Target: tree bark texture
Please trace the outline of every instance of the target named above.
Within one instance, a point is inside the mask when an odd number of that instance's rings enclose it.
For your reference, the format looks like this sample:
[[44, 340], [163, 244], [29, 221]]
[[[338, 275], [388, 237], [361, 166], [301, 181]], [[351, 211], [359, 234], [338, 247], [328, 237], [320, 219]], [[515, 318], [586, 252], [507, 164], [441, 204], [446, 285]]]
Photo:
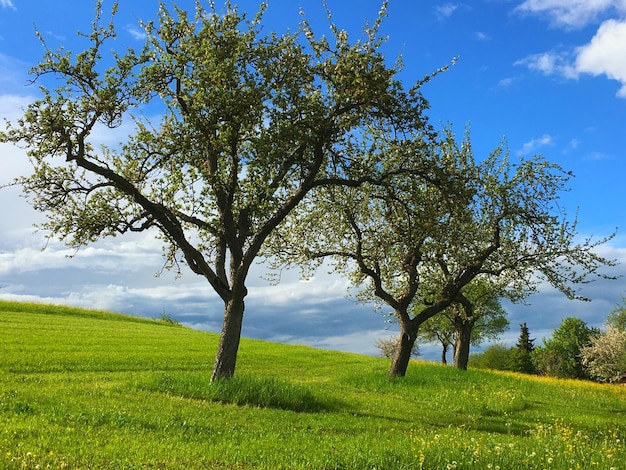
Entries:
[[220, 339], [216, 356], [211, 381], [212, 382], [219, 379], [230, 379], [234, 375], [238, 350], [240, 342], [244, 310], [244, 295], [234, 295], [230, 300], [225, 303], [224, 317]]
[[466, 321], [459, 321], [456, 325], [456, 337], [454, 349], [454, 356], [453, 363], [454, 367], [463, 370], [467, 370], [470, 349], [471, 335], [474, 324], [474, 322]]
[[401, 332], [400, 341], [398, 352], [394, 358], [389, 374], [390, 377], [405, 377], [413, 347], [417, 337], [417, 331], [413, 331], [403, 328]]

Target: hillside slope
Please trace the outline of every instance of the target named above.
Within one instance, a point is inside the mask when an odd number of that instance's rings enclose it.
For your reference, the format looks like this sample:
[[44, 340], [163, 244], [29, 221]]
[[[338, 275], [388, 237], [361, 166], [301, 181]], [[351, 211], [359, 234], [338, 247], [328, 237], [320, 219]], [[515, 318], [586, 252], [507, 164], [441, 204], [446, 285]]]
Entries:
[[482, 371], [460, 371], [441, 365], [415, 362], [404, 379], [389, 381], [386, 376], [389, 363], [385, 359], [243, 339], [235, 380], [212, 386], [208, 383], [218, 335], [188, 329], [165, 322], [71, 308], [0, 302], [0, 468], [310, 468], [314, 469], [483, 468], [621, 468], [617, 463], [626, 461], [626, 387], [544, 379]]

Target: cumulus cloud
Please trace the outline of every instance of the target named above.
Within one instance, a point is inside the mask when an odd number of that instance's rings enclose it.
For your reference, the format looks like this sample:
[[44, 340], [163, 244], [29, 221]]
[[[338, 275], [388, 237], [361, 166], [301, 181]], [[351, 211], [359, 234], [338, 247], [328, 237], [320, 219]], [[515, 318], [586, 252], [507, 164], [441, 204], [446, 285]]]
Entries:
[[13, 4], [12, 0], [0, 0], [0, 7], [13, 9], [14, 10], [16, 9], [14, 5]]
[[619, 21], [611, 19], [606, 21], [602, 24], [588, 45], [583, 46], [578, 49], [575, 65], [578, 72], [583, 73], [587, 73], [595, 76], [604, 75], [608, 78], [621, 82], [621, 87], [617, 94], [620, 98], [626, 98], [626, 21]]
[[[555, 24], [568, 27], [580, 27], [604, 20], [589, 43], [568, 52], [546, 52], [530, 55], [516, 62], [515, 65], [524, 65], [545, 75], [553, 75], [568, 79], [577, 79], [583, 74], [598, 76], [603, 75], [610, 79], [619, 81], [621, 85], [617, 97], [626, 98], [626, 0], [526, 0], [517, 7], [515, 11], [537, 14], [543, 14], [549, 16]], [[615, 18], [606, 19], [610, 15]]]
[[514, 65], [522, 65], [528, 67], [530, 70], [537, 71], [545, 75], [554, 75], [568, 79], [577, 79], [579, 74], [575, 67], [571, 62], [568, 57], [563, 54], [552, 52], [546, 52], [531, 55], [515, 62]]
[[515, 153], [520, 156], [531, 154], [535, 152], [539, 149], [548, 146], [554, 145], [554, 141], [552, 136], [548, 134], [545, 134], [540, 137], [533, 139], [523, 144], [522, 148]]
[[515, 65], [525, 66], [531, 70], [539, 72], [547, 76], [555, 76], [565, 79], [578, 79], [581, 75], [586, 74], [597, 76], [603, 75], [610, 79], [620, 82], [621, 86], [616, 95], [621, 98], [626, 98], [626, 21], [607, 20], [600, 27], [589, 43], [576, 49], [573, 53], [563, 52], [546, 52], [531, 55], [515, 62]]
[[556, 25], [571, 28], [578, 28], [594, 22], [600, 17], [615, 11], [623, 13], [626, 12], [626, 2], [623, 0], [526, 0], [516, 8], [516, 11], [523, 13], [545, 15]]

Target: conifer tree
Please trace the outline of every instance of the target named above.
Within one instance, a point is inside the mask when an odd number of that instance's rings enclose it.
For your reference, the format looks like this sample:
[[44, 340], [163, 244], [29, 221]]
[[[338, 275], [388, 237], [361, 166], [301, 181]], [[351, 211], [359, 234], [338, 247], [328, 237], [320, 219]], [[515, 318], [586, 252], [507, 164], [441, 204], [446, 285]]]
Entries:
[[529, 330], [525, 321], [524, 323], [520, 324], [520, 334], [516, 346], [511, 350], [510, 359], [511, 363], [510, 366], [511, 370], [518, 372], [530, 374], [535, 374], [536, 370], [533, 364], [531, 354], [534, 349], [534, 344], [535, 338], [531, 340]]

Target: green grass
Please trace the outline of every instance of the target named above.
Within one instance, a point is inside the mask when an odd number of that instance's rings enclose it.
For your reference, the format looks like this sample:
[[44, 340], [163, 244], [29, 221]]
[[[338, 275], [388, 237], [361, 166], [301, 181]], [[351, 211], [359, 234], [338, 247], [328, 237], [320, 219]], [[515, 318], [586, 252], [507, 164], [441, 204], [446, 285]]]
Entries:
[[252, 340], [242, 340], [235, 379], [211, 385], [209, 379], [218, 336], [181, 327], [170, 322], [62, 307], [0, 302], [0, 469], [135, 469], [154, 468], [177, 469], [247, 469], [252, 468], [283, 469], [546, 469], [620, 469], [626, 461], [626, 387], [536, 378], [478, 370], [465, 372], [426, 362], [413, 362], [405, 379], [387, 380], [388, 360]]

